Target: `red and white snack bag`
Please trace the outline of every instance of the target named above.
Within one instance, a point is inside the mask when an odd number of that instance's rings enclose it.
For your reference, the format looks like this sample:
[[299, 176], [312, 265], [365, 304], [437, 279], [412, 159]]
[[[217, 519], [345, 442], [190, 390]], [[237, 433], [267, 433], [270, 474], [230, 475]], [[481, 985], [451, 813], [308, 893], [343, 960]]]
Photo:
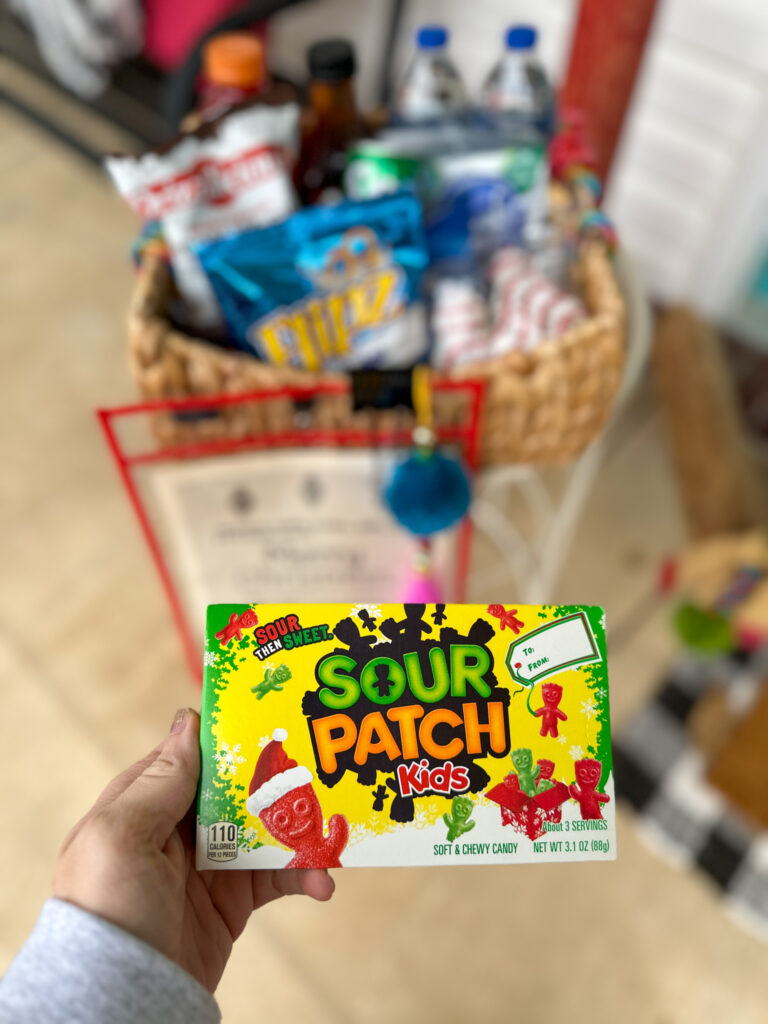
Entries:
[[433, 310], [431, 323], [434, 339], [434, 345], [431, 362], [439, 369], [448, 369], [484, 360], [489, 354], [490, 328], [488, 307], [484, 297], [470, 278], [444, 278], [436, 284], [433, 295]]
[[581, 302], [574, 296], [564, 291], [534, 268], [528, 255], [520, 249], [501, 249], [494, 257], [490, 269], [494, 323], [494, 356], [513, 348], [528, 351], [547, 337], [556, 337], [586, 317], [586, 312]]
[[233, 111], [195, 132], [183, 136], [168, 149], [151, 151], [139, 156], [124, 155], [108, 157], [104, 163], [120, 194], [143, 220], [159, 220], [170, 252], [177, 288], [188, 307], [190, 318], [199, 328], [214, 326], [222, 322], [218, 304], [207, 278], [191, 248], [193, 243], [250, 227], [263, 226], [285, 219], [297, 206], [290, 174], [298, 141], [299, 107], [293, 103], [280, 106], [256, 105]]
[[489, 304], [471, 279], [448, 279], [438, 282], [434, 290], [432, 324], [434, 343], [432, 361], [439, 369], [449, 369], [501, 356], [513, 350], [530, 351], [546, 338], [556, 338], [586, 317], [586, 310], [577, 298], [561, 289], [532, 265], [529, 255], [521, 249], [508, 248], [497, 251], [490, 265], [491, 297]]

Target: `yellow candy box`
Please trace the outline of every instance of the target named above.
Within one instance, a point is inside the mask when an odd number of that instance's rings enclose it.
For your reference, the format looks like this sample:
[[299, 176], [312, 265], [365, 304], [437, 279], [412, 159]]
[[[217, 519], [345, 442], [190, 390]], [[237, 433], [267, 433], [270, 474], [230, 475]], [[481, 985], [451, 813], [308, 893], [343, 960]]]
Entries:
[[596, 606], [253, 604], [208, 607], [201, 736], [202, 767], [197, 810], [197, 867], [226, 869], [502, 863], [614, 859], [616, 851], [604, 612]]

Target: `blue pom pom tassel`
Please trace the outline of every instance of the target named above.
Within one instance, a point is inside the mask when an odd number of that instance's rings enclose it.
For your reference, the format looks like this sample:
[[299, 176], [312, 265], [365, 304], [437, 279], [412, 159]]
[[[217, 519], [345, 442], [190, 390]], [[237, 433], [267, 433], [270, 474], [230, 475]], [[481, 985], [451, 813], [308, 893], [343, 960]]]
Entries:
[[384, 501], [398, 522], [417, 537], [427, 537], [452, 526], [466, 514], [471, 502], [470, 484], [466, 471], [458, 460], [433, 449], [417, 448], [406, 460], [395, 469], [392, 479], [384, 492]]

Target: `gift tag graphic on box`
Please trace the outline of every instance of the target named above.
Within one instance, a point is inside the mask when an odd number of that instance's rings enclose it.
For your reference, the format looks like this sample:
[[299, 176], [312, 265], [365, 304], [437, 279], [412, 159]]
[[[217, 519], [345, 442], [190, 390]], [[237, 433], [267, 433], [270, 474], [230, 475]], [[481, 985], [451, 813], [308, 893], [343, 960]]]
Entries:
[[578, 612], [546, 624], [538, 629], [516, 639], [509, 647], [505, 661], [508, 670], [514, 681], [525, 687], [531, 687], [540, 680], [565, 669], [602, 660], [600, 653], [585, 614]]

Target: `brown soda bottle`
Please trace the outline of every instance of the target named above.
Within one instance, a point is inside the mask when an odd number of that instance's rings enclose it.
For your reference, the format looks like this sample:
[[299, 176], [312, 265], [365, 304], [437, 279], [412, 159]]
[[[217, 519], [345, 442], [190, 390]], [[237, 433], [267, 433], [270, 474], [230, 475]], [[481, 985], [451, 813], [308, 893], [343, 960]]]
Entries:
[[330, 199], [341, 193], [343, 175], [348, 146], [363, 135], [363, 124], [356, 105], [354, 91], [354, 77], [356, 69], [355, 53], [351, 44], [345, 39], [329, 39], [316, 42], [307, 51], [310, 79], [308, 87], [308, 109], [306, 113], [301, 157], [297, 171], [297, 188], [304, 204]]

